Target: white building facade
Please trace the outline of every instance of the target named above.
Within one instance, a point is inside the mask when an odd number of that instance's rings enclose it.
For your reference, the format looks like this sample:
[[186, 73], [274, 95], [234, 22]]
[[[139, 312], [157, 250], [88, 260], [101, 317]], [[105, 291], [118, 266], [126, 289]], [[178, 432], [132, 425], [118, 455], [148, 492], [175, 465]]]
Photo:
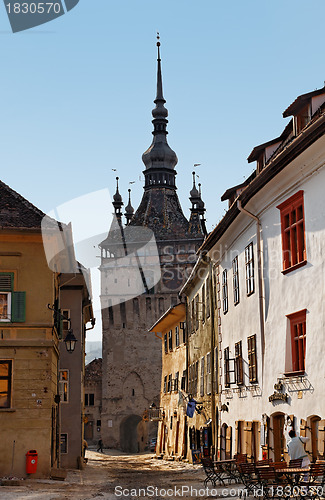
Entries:
[[284, 112], [284, 116], [294, 116], [279, 138], [254, 148], [248, 160], [257, 162], [257, 169], [250, 181], [229, 191], [230, 207], [225, 216], [204, 243], [202, 248], [215, 265], [215, 284], [217, 295], [219, 359], [219, 458], [228, 458], [236, 453], [247, 453], [248, 457], [256, 459], [268, 457], [277, 461], [287, 457], [285, 434], [293, 426], [300, 434], [311, 438], [306, 448], [311, 460], [324, 457], [325, 415], [324, 382], [325, 378], [324, 287], [325, 199], [323, 193], [325, 185], [325, 88], [301, 96]]

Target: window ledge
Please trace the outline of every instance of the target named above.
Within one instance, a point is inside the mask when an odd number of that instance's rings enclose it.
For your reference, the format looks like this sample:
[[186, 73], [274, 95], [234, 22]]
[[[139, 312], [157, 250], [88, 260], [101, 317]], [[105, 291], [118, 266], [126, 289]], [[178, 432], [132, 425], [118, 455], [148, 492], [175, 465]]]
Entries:
[[295, 265], [281, 271], [283, 275], [290, 273], [290, 272], [300, 268], [307, 264], [307, 259], [296, 264]]
[[283, 373], [284, 377], [288, 378], [292, 377], [305, 376], [306, 374], [304, 370], [300, 370], [302, 371], [289, 372]]
[[14, 412], [17, 410], [14, 408], [0, 408], [0, 413], [5, 412]]

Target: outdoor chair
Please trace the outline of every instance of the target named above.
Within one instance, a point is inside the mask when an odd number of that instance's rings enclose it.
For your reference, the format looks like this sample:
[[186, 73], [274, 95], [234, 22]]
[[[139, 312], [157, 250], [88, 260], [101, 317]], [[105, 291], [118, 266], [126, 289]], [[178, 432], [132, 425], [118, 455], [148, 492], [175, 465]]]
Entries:
[[234, 458], [236, 462], [236, 464], [243, 463], [247, 463], [247, 454], [242, 454], [238, 453], [234, 455]]
[[237, 466], [240, 476], [240, 480], [244, 485], [248, 495], [254, 495], [255, 490], [260, 487], [260, 484], [258, 474], [256, 470], [255, 464], [251, 463], [242, 463]]
[[259, 460], [255, 462], [255, 466], [260, 467], [258, 466], [263, 466], [268, 465], [272, 463], [272, 459], [267, 459], [263, 460]]
[[259, 477], [259, 481], [260, 487], [263, 492], [263, 499], [268, 499], [277, 495], [278, 491], [279, 493], [278, 487], [283, 484], [277, 475], [274, 467], [270, 465], [268, 466], [262, 466], [256, 469]]
[[305, 494], [301, 494], [301, 498], [319, 498], [324, 496], [325, 478], [325, 463], [313, 463], [310, 465], [310, 469], [309, 473], [303, 475], [299, 482], [299, 487], [301, 492]]
[[206, 473], [206, 479], [204, 480], [204, 484], [206, 487], [209, 481], [211, 482], [213, 486], [216, 486], [216, 483], [217, 477], [215, 473], [213, 464], [212, 460], [208, 457], [204, 457], [206, 458], [201, 458], [201, 463], [204, 469], [205, 475]]
[[296, 468], [301, 467], [302, 461], [304, 459], [300, 458], [298, 459], [293, 459], [289, 461], [289, 467], [292, 468]]

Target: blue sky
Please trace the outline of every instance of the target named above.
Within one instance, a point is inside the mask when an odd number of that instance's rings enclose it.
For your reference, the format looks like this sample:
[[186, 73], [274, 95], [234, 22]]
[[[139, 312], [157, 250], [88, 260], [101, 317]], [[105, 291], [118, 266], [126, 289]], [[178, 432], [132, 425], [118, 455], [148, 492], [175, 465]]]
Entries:
[[254, 146], [279, 136], [289, 119], [282, 119], [282, 112], [300, 94], [311, 91], [324, 85], [322, 20], [325, 13], [324, 1], [278, 0], [267, 2], [255, 0], [222, 2], [218, 0], [165, 0], [161, 3], [150, 0], [80, 0], [79, 4], [69, 13], [54, 21], [29, 31], [12, 34], [4, 5], [0, 5], [0, 32], [1, 88], [0, 107], [1, 144], [0, 149], [1, 179], [45, 212], [71, 199], [96, 190], [107, 188], [113, 193], [115, 186], [115, 168], [120, 178], [120, 190], [125, 199], [130, 181], [137, 181], [132, 186], [132, 203], [137, 208], [142, 195], [142, 154], [150, 145], [152, 137], [151, 112], [155, 95], [156, 63], [156, 31], [160, 31], [164, 92], [169, 112], [168, 142], [178, 155], [177, 176], [178, 192], [185, 215], [189, 214], [189, 194], [193, 164], [202, 163], [198, 170], [207, 209], [207, 221], [209, 229], [220, 220], [227, 206], [219, 199], [227, 188], [243, 181], [255, 168], [245, 160]]

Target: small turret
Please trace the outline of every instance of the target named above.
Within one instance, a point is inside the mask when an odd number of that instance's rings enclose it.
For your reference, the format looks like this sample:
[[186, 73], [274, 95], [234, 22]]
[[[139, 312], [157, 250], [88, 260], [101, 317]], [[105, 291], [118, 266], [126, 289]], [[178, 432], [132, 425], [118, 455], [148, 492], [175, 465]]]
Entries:
[[117, 186], [116, 188], [116, 192], [113, 197], [113, 201], [112, 203], [114, 207], [115, 213], [116, 216], [119, 221], [120, 223], [121, 221], [122, 214], [121, 209], [123, 205], [124, 205], [121, 194], [119, 192], [119, 184], [118, 186], [119, 177], [116, 177]]
[[132, 205], [131, 204], [131, 189], [128, 189], [129, 197], [128, 204], [125, 208], [125, 216], [127, 221], [127, 225], [129, 225], [130, 221], [132, 220], [134, 212], [134, 209]]

